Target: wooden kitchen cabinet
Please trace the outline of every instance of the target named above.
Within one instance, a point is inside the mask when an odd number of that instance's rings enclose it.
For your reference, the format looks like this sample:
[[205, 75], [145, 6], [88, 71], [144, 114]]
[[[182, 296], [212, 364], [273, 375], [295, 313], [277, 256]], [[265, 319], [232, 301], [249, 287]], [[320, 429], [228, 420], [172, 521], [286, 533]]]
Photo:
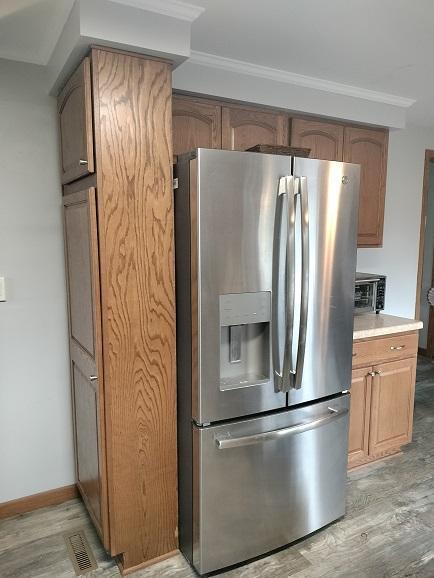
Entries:
[[351, 389], [351, 403], [349, 429], [349, 435], [348, 452], [349, 454], [348, 463], [350, 467], [364, 461], [368, 458], [369, 442], [369, 429], [370, 413], [371, 391], [371, 384], [372, 378], [366, 368], [353, 370]]
[[89, 58], [85, 58], [70, 78], [63, 89], [58, 98], [58, 109], [60, 128], [61, 152], [61, 179], [63, 184], [67, 183], [94, 172], [94, 164], [92, 120], [91, 75]]
[[310, 157], [315, 158], [355, 163], [361, 166], [359, 201], [358, 247], [382, 247], [386, 180], [388, 144], [388, 131], [384, 129], [371, 129], [324, 122], [315, 120], [294, 118], [291, 124], [291, 145], [311, 148]]
[[361, 175], [359, 199], [358, 247], [382, 247], [387, 165], [388, 139], [388, 131], [384, 130], [353, 127], [345, 127], [343, 161], [361, 164]]
[[[112, 556], [116, 555], [122, 572], [129, 572], [171, 553], [177, 549], [177, 475], [174, 253], [171, 122], [171, 65], [167, 62], [110, 49], [94, 48], [91, 53], [92, 71], [90, 86], [94, 129], [91, 134], [97, 172], [88, 176], [75, 172], [74, 181], [63, 186], [65, 249], [68, 286], [71, 367], [77, 486], [105, 547]], [[64, 121], [65, 88], [58, 99], [63, 148], [65, 142], [78, 142], [77, 134], [89, 134], [83, 115], [75, 120], [80, 127]]]
[[372, 384], [371, 412], [370, 421], [369, 450], [370, 455], [377, 455], [398, 448], [411, 441], [412, 432], [416, 363], [415, 357], [394, 362], [385, 363], [373, 367], [375, 375]]
[[349, 427], [348, 462], [349, 468], [371, 462], [400, 451], [401, 447], [411, 441], [412, 431], [418, 336], [417, 331], [412, 333], [391, 335], [355, 342], [353, 352], [353, 370], [351, 392], [350, 421]]
[[108, 532], [108, 511], [105, 478], [105, 445], [100, 443], [105, 438], [104, 417], [104, 402], [102, 376], [101, 324], [98, 244], [95, 188], [92, 187], [64, 196], [64, 219], [65, 253], [68, 293], [70, 354], [77, 485], [93, 521], [105, 547], [109, 549]]
[[341, 161], [343, 157], [344, 126], [339, 124], [307, 119], [293, 118], [291, 122], [291, 146], [298, 147], [303, 147], [311, 149], [310, 158], [335, 161]]
[[221, 149], [221, 104], [200, 99], [193, 100], [192, 98], [174, 95], [172, 100], [173, 150], [173, 155], [178, 155], [199, 147], [217, 149]]
[[245, 150], [258, 144], [277, 145], [288, 145], [288, 116], [283, 113], [232, 106], [224, 106], [222, 109], [222, 148], [232, 150]]
[[[388, 147], [388, 131], [384, 129], [374, 129], [353, 126], [316, 119], [294, 118], [290, 120], [288, 115], [280, 111], [225, 103], [221, 101], [174, 95], [173, 100], [173, 143], [175, 156], [197, 147], [245, 150], [258, 144], [287, 145], [290, 139], [291, 146], [311, 149], [310, 157], [319, 159], [352, 162], [361, 165], [361, 177], [359, 199], [358, 247], [382, 247]], [[289, 123], [291, 127], [291, 134], [289, 138]]]

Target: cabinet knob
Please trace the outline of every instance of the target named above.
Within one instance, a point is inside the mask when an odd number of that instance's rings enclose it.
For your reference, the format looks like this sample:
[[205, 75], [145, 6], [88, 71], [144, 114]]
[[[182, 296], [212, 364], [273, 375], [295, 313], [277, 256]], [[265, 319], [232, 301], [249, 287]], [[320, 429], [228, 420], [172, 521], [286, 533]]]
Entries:
[[401, 350], [405, 348], [405, 345], [401, 345], [399, 346], [391, 346], [390, 349], [393, 350]]
[[90, 381], [92, 382], [97, 380], [99, 378], [95, 375], [91, 375], [89, 378]]
[[88, 163], [88, 161], [83, 159], [80, 159], [79, 161], [79, 165], [87, 165]]
[[372, 377], [375, 377], [376, 373], [377, 372], [371, 371], [366, 374]]
[[377, 370], [375, 372], [374, 370], [374, 375], [381, 375], [382, 374], [381, 371]]

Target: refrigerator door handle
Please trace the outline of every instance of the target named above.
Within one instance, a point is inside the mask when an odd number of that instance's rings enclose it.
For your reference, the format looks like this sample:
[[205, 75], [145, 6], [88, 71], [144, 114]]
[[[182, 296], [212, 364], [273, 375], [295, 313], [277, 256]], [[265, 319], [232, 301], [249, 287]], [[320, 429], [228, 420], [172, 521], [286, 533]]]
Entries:
[[[295, 293], [295, 273], [292, 264], [295, 258], [295, 180], [293, 176], [285, 176], [280, 179], [276, 207], [274, 230], [272, 274], [272, 354], [275, 390], [286, 393], [292, 386], [295, 372], [292, 363], [292, 345], [294, 320], [293, 316]], [[285, 196], [287, 200], [287, 232], [285, 266], [285, 335], [283, 361], [283, 367], [280, 366], [280, 347], [278, 323], [278, 290], [280, 276], [279, 272], [281, 239], [283, 204]]]
[[313, 420], [288, 427], [266, 432], [246, 436], [234, 437], [216, 437], [215, 442], [218, 449], [227, 449], [262, 443], [268, 441], [274, 441], [284, 437], [299, 434], [323, 426], [340, 418], [349, 413], [347, 408], [339, 410], [329, 407], [329, 413]]
[[309, 286], [309, 223], [308, 196], [307, 177], [302, 176], [296, 179], [299, 184], [300, 193], [298, 196], [300, 203], [301, 225], [301, 288], [300, 317], [295, 376], [293, 388], [297, 390], [301, 388], [304, 363], [305, 354], [308, 314]]

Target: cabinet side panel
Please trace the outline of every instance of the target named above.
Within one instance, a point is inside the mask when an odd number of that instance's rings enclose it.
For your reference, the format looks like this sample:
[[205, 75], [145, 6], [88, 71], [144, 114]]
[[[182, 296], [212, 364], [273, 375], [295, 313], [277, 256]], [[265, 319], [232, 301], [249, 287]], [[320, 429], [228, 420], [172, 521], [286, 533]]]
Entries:
[[111, 554], [123, 554], [122, 562], [124, 570], [161, 556], [176, 549], [177, 500], [174, 259], [171, 121], [171, 69], [168, 63], [113, 51], [94, 49], [92, 55], [97, 172], [100, 246], [104, 368], [106, 383], [107, 455], [111, 542]]
[[192, 396], [192, 377], [191, 282], [191, 254], [189, 178], [190, 174], [188, 161], [178, 162], [179, 187], [175, 192], [176, 277], [177, 329], [177, 371], [178, 393], [178, 446], [179, 540], [180, 548], [187, 558], [192, 562], [192, 470], [193, 466], [192, 453], [192, 414], [191, 410]]

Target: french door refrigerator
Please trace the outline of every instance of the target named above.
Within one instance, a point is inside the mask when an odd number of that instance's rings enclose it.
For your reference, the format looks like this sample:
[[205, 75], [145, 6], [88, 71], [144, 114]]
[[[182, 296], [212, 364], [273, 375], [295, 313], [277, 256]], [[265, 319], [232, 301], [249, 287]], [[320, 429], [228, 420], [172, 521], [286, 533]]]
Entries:
[[353, 318], [359, 176], [359, 165], [250, 152], [199, 149], [178, 158], [178, 187], [175, 198], [177, 319], [179, 484], [179, 535], [181, 551], [201, 575], [258, 556], [309, 534], [344, 515], [347, 454], [349, 394], [351, 379]]

